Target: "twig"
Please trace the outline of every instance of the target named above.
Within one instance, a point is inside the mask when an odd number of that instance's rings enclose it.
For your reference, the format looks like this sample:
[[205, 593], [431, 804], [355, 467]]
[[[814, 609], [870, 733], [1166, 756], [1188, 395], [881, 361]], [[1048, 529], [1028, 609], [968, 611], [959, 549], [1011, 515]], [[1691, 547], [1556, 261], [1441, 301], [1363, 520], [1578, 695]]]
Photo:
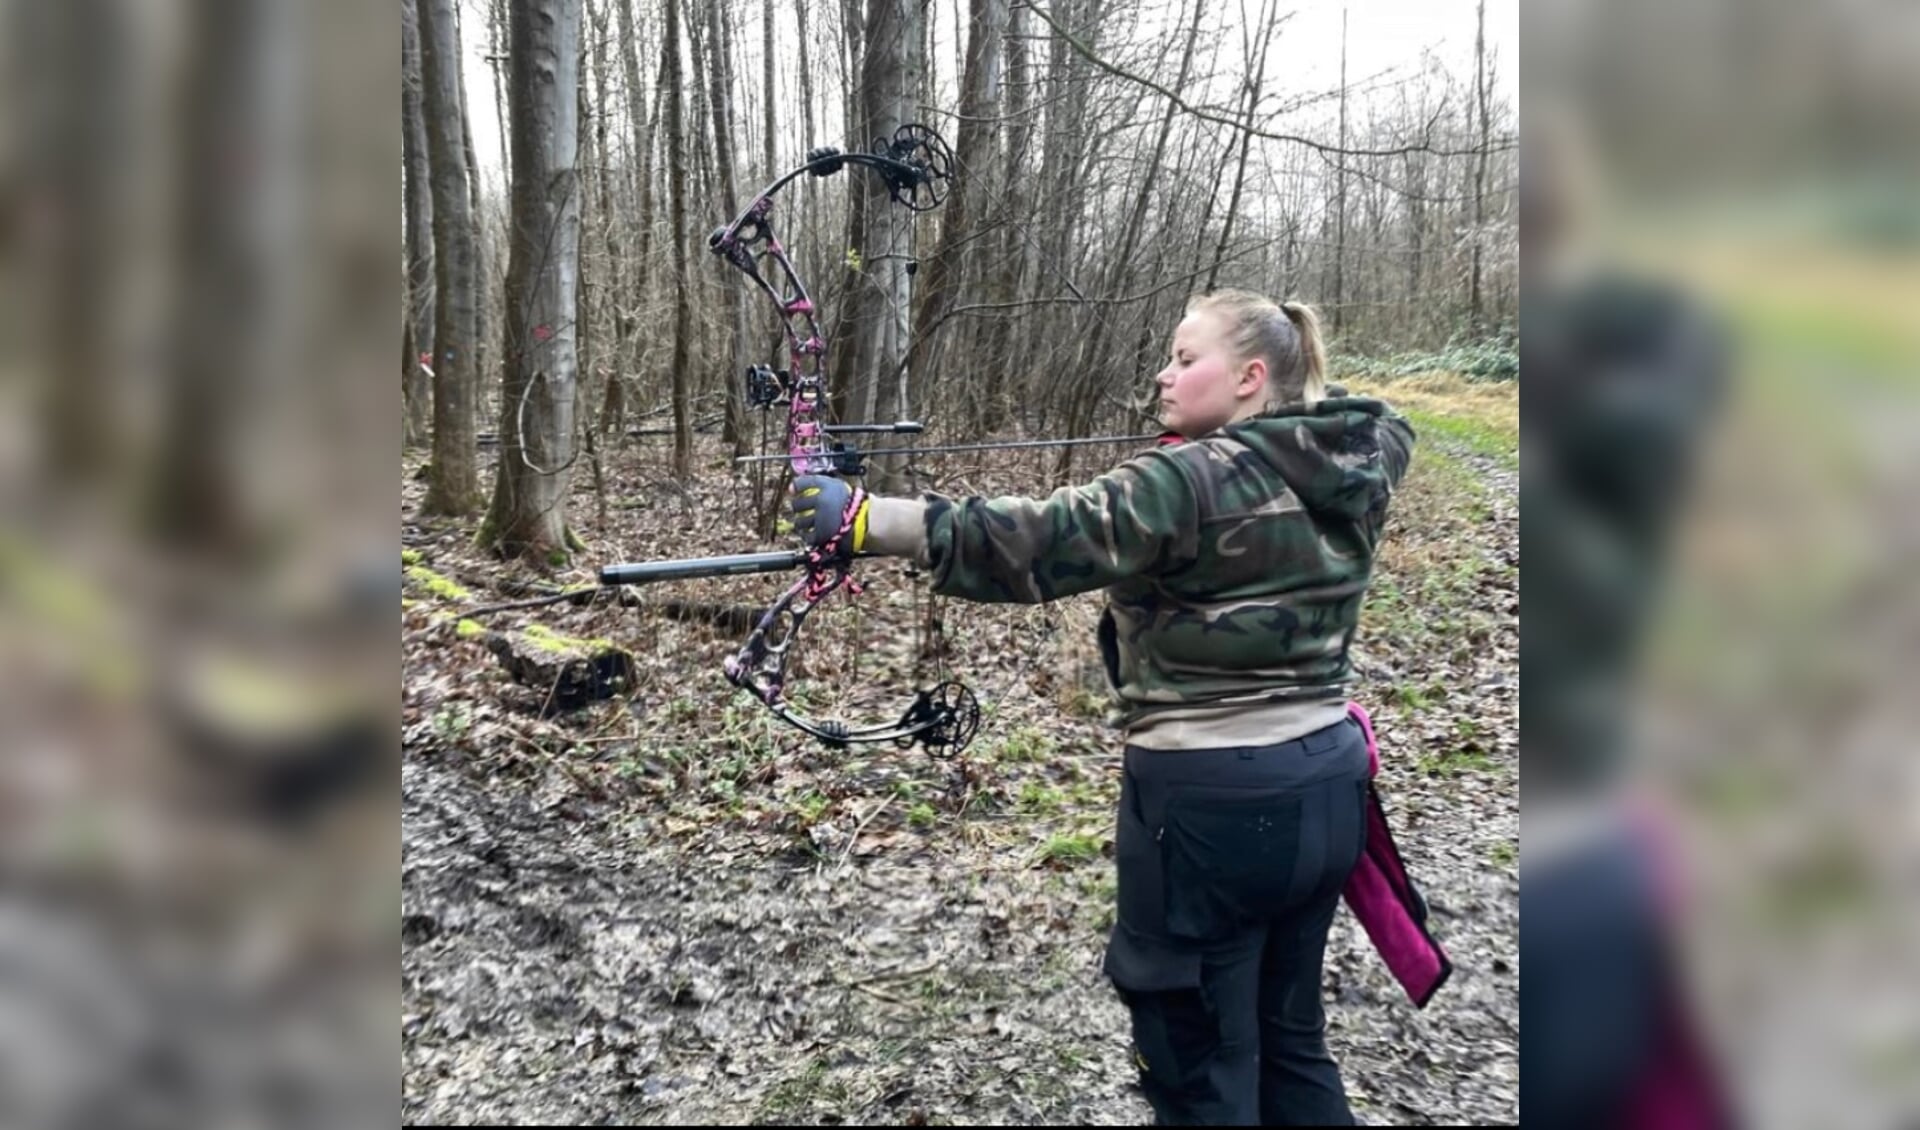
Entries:
[[936, 971], [941, 967], [941, 963], [936, 962], [908, 969], [893, 969], [857, 978], [837, 979], [841, 987], [858, 988], [873, 982], [909, 978]]
[[581, 603], [590, 603], [591, 599], [601, 593], [613, 590], [600, 586], [583, 586], [552, 595], [485, 606], [465, 611], [462, 615], [470, 618], [476, 616], [511, 610], [543, 606], [584, 597], [589, 599]]
[[893, 798], [890, 794], [860, 821], [853, 833], [850, 837], [839, 864], [836, 869], [836, 874], [845, 869], [861, 831], [871, 822], [873, 818], [890, 805]]

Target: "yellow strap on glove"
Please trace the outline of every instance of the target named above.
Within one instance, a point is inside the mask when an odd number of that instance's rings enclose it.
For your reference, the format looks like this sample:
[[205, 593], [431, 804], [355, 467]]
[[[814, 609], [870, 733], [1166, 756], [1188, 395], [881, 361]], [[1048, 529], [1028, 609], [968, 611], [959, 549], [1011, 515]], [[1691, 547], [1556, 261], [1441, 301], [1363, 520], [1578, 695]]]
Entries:
[[852, 550], [856, 553], [863, 551], [866, 542], [870, 509], [869, 500], [863, 497], [859, 503], [852, 529]]

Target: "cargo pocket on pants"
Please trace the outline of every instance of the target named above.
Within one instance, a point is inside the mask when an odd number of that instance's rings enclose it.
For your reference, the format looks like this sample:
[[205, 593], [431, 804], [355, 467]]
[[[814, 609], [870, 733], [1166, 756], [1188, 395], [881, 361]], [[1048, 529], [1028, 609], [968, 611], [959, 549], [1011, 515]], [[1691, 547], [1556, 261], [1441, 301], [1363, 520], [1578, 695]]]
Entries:
[[1201, 954], [1184, 952], [1117, 926], [1110, 941], [1104, 968], [1131, 1017], [1135, 1067], [1139, 1070], [1142, 1089], [1163, 1123], [1188, 1121], [1184, 1114], [1208, 1094], [1208, 1069], [1221, 1043], [1219, 1016], [1201, 986]]
[[[1168, 931], [1174, 937], [1204, 941], [1223, 940], [1240, 929], [1281, 912], [1305, 893], [1294, 889], [1302, 864], [1302, 798], [1298, 792], [1187, 788], [1176, 790], [1169, 798], [1160, 832]], [[1313, 861], [1316, 871], [1324, 861]]]

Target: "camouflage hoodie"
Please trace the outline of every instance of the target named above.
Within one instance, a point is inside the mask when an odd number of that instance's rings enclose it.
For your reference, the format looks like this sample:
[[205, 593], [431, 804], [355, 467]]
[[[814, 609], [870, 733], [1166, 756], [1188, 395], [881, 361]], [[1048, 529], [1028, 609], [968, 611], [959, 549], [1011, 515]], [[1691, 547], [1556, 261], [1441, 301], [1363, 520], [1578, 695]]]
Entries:
[[1113, 722], [1132, 731], [1150, 725], [1155, 714], [1245, 712], [1250, 704], [1311, 704], [1338, 722], [1350, 669], [1348, 655], [1392, 492], [1408, 466], [1414, 439], [1412, 427], [1378, 399], [1343, 397], [1278, 409], [1196, 439], [1143, 451], [1087, 485], [1057, 490], [1044, 501], [1017, 497], [951, 499], [930, 493], [918, 501], [876, 499], [870, 520], [869, 548], [916, 556], [931, 570], [934, 592], [977, 601], [1037, 603], [1104, 587], [1110, 600], [1099, 630], [1102, 655], [1118, 703]]

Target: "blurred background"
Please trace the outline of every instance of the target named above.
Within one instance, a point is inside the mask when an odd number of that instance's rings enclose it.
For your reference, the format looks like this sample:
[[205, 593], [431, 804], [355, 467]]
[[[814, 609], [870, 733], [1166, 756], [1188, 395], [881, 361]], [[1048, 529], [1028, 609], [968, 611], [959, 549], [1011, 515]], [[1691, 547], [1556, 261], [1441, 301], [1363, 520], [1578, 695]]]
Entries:
[[1530, 686], [1523, 713], [1523, 1110], [1550, 1123], [1796, 1126], [1915, 1126], [1920, 1110], [1920, 632], [1920, 62], [1920, 10], [1909, 4], [1549, 2], [1526, 7], [1522, 57], [1523, 421], [1524, 541], [1534, 553], [1522, 633]]
[[0, 2], [0, 1126], [364, 1125], [392, 1118], [397, 1098], [397, 750], [393, 485], [401, 415], [393, 362], [400, 316], [398, 62], [395, 9], [361, 2]]

